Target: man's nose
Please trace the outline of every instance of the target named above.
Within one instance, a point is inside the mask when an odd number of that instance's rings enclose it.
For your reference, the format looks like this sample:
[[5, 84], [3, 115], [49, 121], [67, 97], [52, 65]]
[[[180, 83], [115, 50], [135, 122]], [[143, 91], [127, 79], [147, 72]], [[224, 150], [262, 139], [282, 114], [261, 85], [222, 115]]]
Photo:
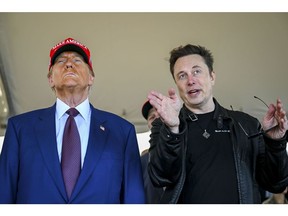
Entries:
[[188, 78], [188, 85], [192, 85], [195, 84], [194, 76], [193, 75], [189, 75]]
[[66, 63], [66, 68], [72, 68], [73, 66], [72, 60], [68, 59]]

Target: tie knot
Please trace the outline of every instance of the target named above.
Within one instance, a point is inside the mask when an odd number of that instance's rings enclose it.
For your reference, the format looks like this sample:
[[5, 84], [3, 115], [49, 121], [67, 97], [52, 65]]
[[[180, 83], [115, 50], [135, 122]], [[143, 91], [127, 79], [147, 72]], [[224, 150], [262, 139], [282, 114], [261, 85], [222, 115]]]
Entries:
[[71, 108], [65, 112], [70, 116], [73, 116], [74, 117], [78, 115], [79, 113], [79, 111], [78, 110], [74, 108]]

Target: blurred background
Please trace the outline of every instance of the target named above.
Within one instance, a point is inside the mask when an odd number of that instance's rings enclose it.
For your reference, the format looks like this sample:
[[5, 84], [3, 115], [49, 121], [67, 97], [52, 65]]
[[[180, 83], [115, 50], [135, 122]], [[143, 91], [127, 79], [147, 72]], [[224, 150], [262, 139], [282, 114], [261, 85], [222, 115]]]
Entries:
[[253, 97], [258, 96], [268, 104], [274, 103], [279, 96], [288, 110], [288, 73], [287, 69], [288, 53], [288, 13], [260, 13], [244, 13], [158, 12], [147, 12], [143, 13], [135, 12], [65, 12], [61, 13], [19, 12], [1, 12], [0, 17], [0, 110], [1, 134], [4, 134], [7, 120], [10, 116], [36, 109], [53, 105], [55, 98], [54, 92], [49, 87], [47, 78], [50, 49], [57, 43], [68, 37], [78, 40], [90, 48], [95, 75], [95, 81], [90, 93], [90, 101], [97, 108], [106, 110], [119, 115], [133, 123], [138, 133], [144, 132], [148, 130], [146, 122], [141, 113], [141, 109], [150, 90], [156, 90], [166, 94], [170, 87], [176, 87], [169, 71], [169, 52], [175, 47], [189, 43], [204, 46], [212, 51], [215, 60], [216, 84], [214, 90], [214, 95], [220, 103], [228, 109], [241, 110], [250, 114], [261, 120], [267, 108], [263, 103]]

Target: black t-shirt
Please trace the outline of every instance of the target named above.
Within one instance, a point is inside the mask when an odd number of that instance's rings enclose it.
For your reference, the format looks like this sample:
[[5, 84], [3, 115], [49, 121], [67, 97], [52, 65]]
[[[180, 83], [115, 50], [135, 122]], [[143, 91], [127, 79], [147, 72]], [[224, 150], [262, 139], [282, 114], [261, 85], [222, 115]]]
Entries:
[[[196, 115], [198, 120], [194, 121], [188, 120], [188, 136], [186, 168], [186, 180], [178, 203], [210, 204], [235, 204], [239, 203], [239, 199], [235, 166], [232, 148], [233, 148], [230, 137], [230, 131], [227, 122], [223, 121], [223, 125], [221, 128], [217, 128], [217, 121], [213, 119], [214, 112], [204, 114], [200, 114]], [[208, 138], [203, 137], [205, 129], [208, 134]]]

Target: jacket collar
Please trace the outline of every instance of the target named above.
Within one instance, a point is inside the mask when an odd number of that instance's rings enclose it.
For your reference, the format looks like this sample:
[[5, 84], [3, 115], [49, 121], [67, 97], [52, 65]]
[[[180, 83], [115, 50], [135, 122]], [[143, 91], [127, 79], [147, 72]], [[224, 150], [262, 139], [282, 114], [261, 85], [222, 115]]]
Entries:
[[[216, 120], [220, 117], [220, 118], [222, 117], [224, 119], [230, 118], [228, 114], [227, 109], [221, 106], [215, 98], [213, 98], [213, 101], [215, 105], [214, 116], [213, 114], [213, 119]], [[192, 118], [192, 119], [194, 118], [193, 116], [196, 116], [196, 114], [195, 114], [186, 107], [184, 103], [183, 106], [181, 110], [181, 114], [185, 120], [190, 120], [192, 116]], [[190, 114], [190, 118], [189, 116]]]

